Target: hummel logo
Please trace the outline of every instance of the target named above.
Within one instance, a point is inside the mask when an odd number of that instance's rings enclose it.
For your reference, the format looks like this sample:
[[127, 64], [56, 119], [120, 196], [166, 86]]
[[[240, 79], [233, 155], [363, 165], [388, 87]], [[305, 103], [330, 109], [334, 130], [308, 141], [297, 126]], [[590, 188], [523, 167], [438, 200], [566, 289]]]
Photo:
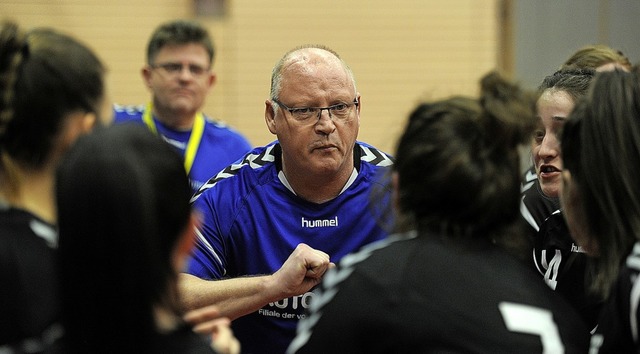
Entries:
[[585, 253], [585, 252], [582, 247], [577, 245], [574, 243], [572, 243], [571, 250], [571, 252], [581, 253]]
[[335, 218], [331, 219], [310, 220], [306, 220], [303, 216], [301, 220], [302, 224], [302, 227], [310, 228], [321, 227], [337, 227], [338, 225], [338, 217], [336, 216]]

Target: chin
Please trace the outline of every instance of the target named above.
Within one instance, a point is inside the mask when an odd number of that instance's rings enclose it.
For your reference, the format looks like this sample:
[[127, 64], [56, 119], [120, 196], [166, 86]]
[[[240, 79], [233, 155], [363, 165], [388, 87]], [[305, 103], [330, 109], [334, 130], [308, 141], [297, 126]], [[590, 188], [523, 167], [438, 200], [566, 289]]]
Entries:
[[542, 190], [543, 194], [548, 197], [553, 198], [559, 198], [559, 189], [557, 188], [544, 188], [543, 186]]

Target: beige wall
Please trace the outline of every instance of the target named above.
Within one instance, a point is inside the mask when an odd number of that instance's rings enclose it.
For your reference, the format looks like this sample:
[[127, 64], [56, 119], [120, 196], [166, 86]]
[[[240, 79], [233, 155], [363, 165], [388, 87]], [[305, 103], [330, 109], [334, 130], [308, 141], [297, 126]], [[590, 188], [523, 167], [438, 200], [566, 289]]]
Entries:
[[[496, 66], [498, 42], [497, 0], [386, 0], [297, 0], [227, 0], [227, 15], [223, 18], [200, 19], [212, 32], [218, 53], [214, 66], [219, 78], [208, 100], [205, 112], [227, 122], [242, 132], [257, 146], [273, 140], [264, 124], [264, 102], [268, 97], [270, 72], [273, 65], [285, 51], [299, 44], [318, 43], [332, 47], [347, 61], [354, 71], [362, 98], [361, 130], [359, 138], [389, 152], [393, 151], [395, 139], [403, 126], [406, 115], [421, 98], [432, 99], [454, 94], [476, 95], [478, 77]], [[140, 78], [147, 38], [158, 24], [169, 19], [194, 17], [190, 0], [0, 0], [0, 14], [15, 20], [27, 27], [44, 25], [58, 28], [73, 34], [94, 48], [111, 70], [108, 79], [112, 100], [125, 104], [145, 103], [150, 98]]]

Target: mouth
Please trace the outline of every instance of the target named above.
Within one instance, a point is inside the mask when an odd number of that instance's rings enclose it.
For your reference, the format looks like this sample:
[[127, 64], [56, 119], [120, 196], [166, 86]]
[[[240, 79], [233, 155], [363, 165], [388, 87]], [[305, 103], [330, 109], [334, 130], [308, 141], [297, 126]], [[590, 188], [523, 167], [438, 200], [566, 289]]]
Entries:
[[562, 172], [561, 171], [561, 170], [551, 165], [542, 165], [539, 170], [541, 175], [548, 175], [558, 173]]
[[320, 146], [316, 146], [311, 150], [325, 152], [335, 149], [337, 149], [337, 147], [333, 145], [318, 145]]

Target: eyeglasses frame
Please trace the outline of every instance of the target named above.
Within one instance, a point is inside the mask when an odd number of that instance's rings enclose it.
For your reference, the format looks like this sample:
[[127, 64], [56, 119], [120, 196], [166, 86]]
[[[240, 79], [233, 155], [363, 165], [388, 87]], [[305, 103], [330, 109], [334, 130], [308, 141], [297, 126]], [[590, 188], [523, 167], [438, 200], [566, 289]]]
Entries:
[[327, 110], [330, 119], [333, 121], [333, 117], [331, 113], [331, 109], [336, 107], [340, 105], [346, 105], [349, 107], [353, 106], [358, 107], [359, 102], [356, 96], [351, 103], [340, 103], [325, 107], [290, 107], [286, 105], [277, 99], [272, 97], [271, 100], [289, 112], [293, 117], [293, 111], [300, 109], [318, 109], [318, 114], [316, 123], [320, 120], [323, 110]]

